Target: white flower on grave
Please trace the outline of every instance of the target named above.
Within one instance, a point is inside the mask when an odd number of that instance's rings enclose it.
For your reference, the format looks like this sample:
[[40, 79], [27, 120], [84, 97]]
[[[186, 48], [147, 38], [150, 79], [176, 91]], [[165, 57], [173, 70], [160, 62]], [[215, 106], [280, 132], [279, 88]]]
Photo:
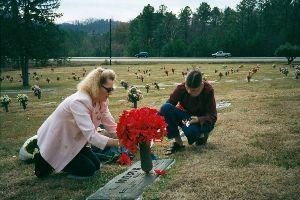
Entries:
[[138, 101], [144, 98], [143, 97], [143, 96], [141, 91], [136, 88], [138, 87], [133, 86], [129, 89], [128, 94], [128, 101], [133, 102]]
[[4, 95], [0, 97], [0, 101], [2, 106], [7, 105], [11, 102], [11, 99], [8, 95]]
[[18, 94], [17, 97], [17, 101], [21, 102], [19, 103], [26, 102], [28, 101], [28, 96], [25, 94]]
[[19, 101], [21, 106], [22, 106], [24, 110], [26, 109], [28, 100], [28, 96], [25, 94], [18, 94], [17, 97], [18, 102]]

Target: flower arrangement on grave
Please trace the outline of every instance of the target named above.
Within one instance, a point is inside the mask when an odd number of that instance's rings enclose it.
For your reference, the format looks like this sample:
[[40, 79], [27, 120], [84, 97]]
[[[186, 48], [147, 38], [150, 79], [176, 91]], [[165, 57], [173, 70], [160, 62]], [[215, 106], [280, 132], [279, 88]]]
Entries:
[[152, 162], [151, 152], [150, 145], [153, 140], [155, 142], [163, 140], [167, 133], [166, 128], [167, 125], [165, 121], [163, 116], [160, 116], [157, 110], [152, 108], [144, 107], [143, 108], [123, 111], [119, 119], [117, 126], [117, 135], [119, 139], [121, 144], [128, 149], [131, 153], [135, 154], [139, 149], [141, 161], [141, 167], [144, 172], [149, 173], [153, 167]]
[[28, 100], [28, 96], [25, 94], [18, 94], [17, 97], [17, 101], [21, 102], [20, 103], [21, 106], [22, 104], [22, 106], [25, 111], [27, 104]]
[[158, 90], [160, 89], [158, 83], [156, 81], [153, 83], [155, 88]]
[[128, 88], [128, 82], [124, 80], [121, 80], [120, 83], [122, 87], [124, 87], [125, 90], [129, 89]]
[[1, 105], [1, 106], [5, 108], [4, 109], [7, 113], [8, 111], [8, 106], [11, 101], [11, 98], [7, 95], [3, 95], [3, 97], [2, 95], [0, 99]]
[[38, 97], [39, 100], [41, 97], [41, 89], [38, 85], [34, 85], [34, 87], [33, 85], [31, 89], [33, 90], [34, 95]]
[[138, 87], [132, 86], [131, 87], [128, 92], [128, 101], [133, 103], [134, 104], [134, 108], [137, 108], [137, 101], [141, 100], [142, 98], [143, 100], [143, 96], [141, 91], [136, 88]]

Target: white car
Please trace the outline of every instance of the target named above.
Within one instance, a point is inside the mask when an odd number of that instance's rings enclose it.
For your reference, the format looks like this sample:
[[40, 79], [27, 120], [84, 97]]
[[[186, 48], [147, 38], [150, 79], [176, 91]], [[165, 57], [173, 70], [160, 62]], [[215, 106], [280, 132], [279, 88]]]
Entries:
[[231, 53], [226, 53], [222, 51], [219, 51], [217, 52], [213, 54], [212, 53], [212, 57], [216, 58], [217, 57], [223, 57], [228, 58], [226, 57], [231, 57]]

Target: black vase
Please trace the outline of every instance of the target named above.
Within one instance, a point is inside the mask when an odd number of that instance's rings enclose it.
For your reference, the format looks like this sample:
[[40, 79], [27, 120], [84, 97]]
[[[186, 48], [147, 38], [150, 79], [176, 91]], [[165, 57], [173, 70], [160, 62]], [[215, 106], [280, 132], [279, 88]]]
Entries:
[[133, 101], [134, 104], [134, 108], [137, 108], [137, 101]]
[[25, 101], [22, 101], [21, 103], [24, 110], [26, 109], [26, 105], [27, 106]]
[[139, 146], [140, 153], [141, 165], [142, 170], [147, 174], [152, 170], [153, 166], [152, 160], [151, 153], [150, 145], [146, 143], [140, 143]]
[[5, 104], [4, 107], [6, 112], [8, 112], [8, 104]]

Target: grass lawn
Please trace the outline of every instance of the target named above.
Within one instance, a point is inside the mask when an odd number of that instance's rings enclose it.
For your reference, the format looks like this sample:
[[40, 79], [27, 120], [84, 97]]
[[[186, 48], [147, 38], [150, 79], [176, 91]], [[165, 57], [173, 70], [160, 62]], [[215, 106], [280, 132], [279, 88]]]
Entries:
[[[198, 66], [204, 73], [215, 89], [216, 102], [230, 101], [232, 106], [218, 110], [218, 120], [206, 147], [189, 146], [187, 143], [185, 151], [169, 156], [177, 161], [168, 172], [143, 193], [144, 199], [272, 199], [299, 199], [300, 189], [300, 81], [294, 78], [294, 69], [290, 68], [287, 76], [279, 72], [279, 63], [275, 69], [271, 63], [261, 64], [257, 73], [253, 75], [251, 82], [246, 81], [247, 74], [256, 64], [247, 63], [241, 69], [239, 64], [228, 64], [226, 70], [235, 69], [240, 70], [225, 77], [225, 70], [222, 64], [167, 64], [135, 65], [114, 65], [110, 67], [118, 74], [117, 88], [110, 99], [110, 109], [116, 120], [123, 110], [132, 108], [132, 104], [126, 101], [127, 91], [119, 85], [119, 80], [127, 80], [129, 84], [139, 86], [144, 95], [144, 99], [138, 103], [138, 107], [148, 106], [158, 108], [164, 103], [177, 84], [185, 80], [181, 73]], [[79, 181], [66, 178], [65, 174], [54, 174], [42, 180], [35, 177], [32, 164], [26, 164], [18, 159], [18, 150], [27, 138], [31, 137], [45, 120], [63, 99], [74, 92], [78, 81], [73, 80], [72, 73], [82, 77], [84, 67], [88, 72], [96, 66], [82, 66], [78, 67], [64, 67], [37, 69], [30, 69], [30, 85], [38, 84], [42, 89], [42, 99], [35, 97], [30, 89], [22, 89], [21, 84], [18, 80], [20, 71], [12, 71], [1, 73], [4, 78], [8, 75], [13, 77], [12, 83], [5, 79], [1, 84], [1, 96], [5, 94], [9, 95], [13, 101], [9, 105], [9, 112], [0, 111], [0, 193], [1, 199], [84, 199], [102, 186], [115, 176], [126, 170], [126, 167], [115, 164], [104, 165], [101, 172], [97, 172], [94, 178], [90, 180]], [[28, 108], [24, 111], [16, 99], [18, 93], [26, 93], [29, 98]], [[159, 158], [165, 158], [163, 151], [170, 141], [165, 141], [154, 146]], [[151, 75], [144, 75], [144, 82], [137, 78], [135, 73], [142, 74], [146, 69], [151, 70]], [[155, 90], [153, 84], [156, 80], [160, 84], [160, 90]], [[40, 77], [38, 81], [32, 78], [34, 71]], [[145, 88], [146, 83], [152, 85], [148, 94]], [[165, 69], [169, 71], [169, 75], [165, 75]], [[219, 78], [219, 72], [223, 73], [223, 77]], [[175, 68], [175, 74], [170, 70]], [[49, 83], [45, 80], [50, 79]]]

